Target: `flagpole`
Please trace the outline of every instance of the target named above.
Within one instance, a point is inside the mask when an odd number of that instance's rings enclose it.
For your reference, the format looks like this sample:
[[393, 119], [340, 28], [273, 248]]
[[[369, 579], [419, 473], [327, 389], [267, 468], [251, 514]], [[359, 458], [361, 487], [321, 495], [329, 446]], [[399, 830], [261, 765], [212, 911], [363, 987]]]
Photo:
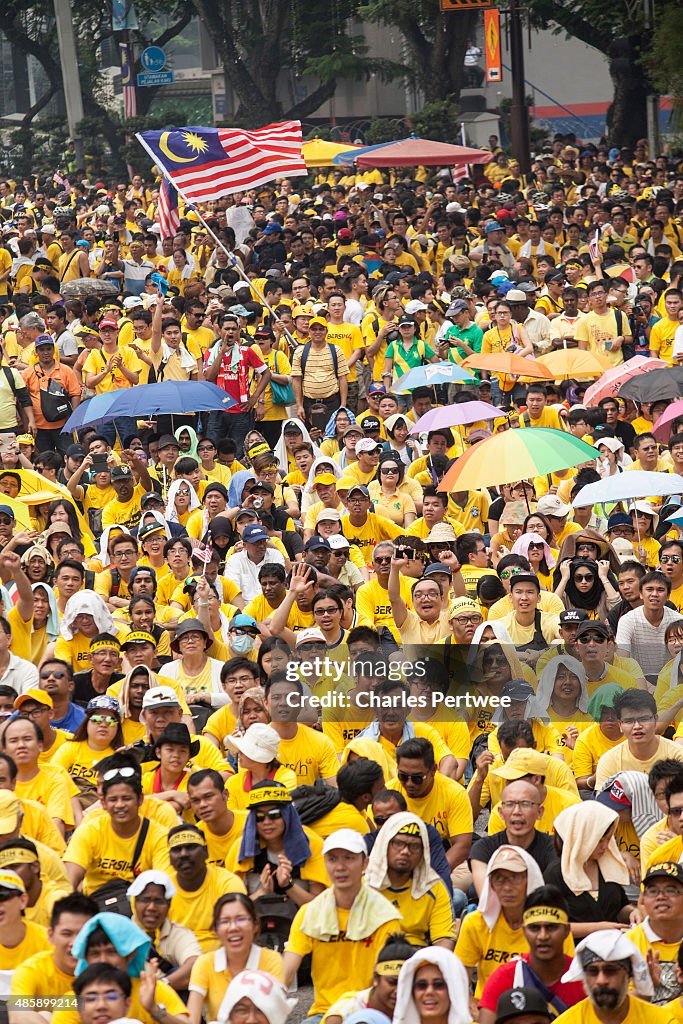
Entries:
[[[261, 304], [265, 306], [276, 321], [281, 322], [281, 318], [276, 313], [260, 290], [248, 276], [241, 263], [232, 251], [228, 249], [205, 220], [202, 214], [188, 198], [177, 184], [157, 161], [157, 157], [140, 136], [135, 135], [139, 142], [148, 153], [160, 173], [178, 193], [187, 205], [192, 208], [207, 232], [218, 246], [222, 249], [230, 261], [233, 268], [255, 293]], [[283, 329], [291, 344], [292, 348], [296, 347], [297, 343], [285, 326]]]

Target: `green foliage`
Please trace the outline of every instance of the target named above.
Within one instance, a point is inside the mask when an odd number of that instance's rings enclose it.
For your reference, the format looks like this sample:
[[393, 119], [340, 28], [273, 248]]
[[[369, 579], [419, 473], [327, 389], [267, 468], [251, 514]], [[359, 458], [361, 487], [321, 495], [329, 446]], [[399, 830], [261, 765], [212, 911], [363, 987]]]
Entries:
[[369, 128], [365, 132], [366, 145], [375, 145], [409, 137], [410, 131], [403, 123], [391, 118], [372, 117]]
[[454, 96], [449, 98], [426, 103], [422, 109], [411, 117], [412, 129], [417, 136], [428, 139], [449, 143], [454, 143], [459, 139], [460, 125], [458, 109], [454, 102]]
[[658, 7], [650, 54], [647, 59], [648, 70], [655, 89], [661, 94], [671, 94], [673, 98], [673, 126], [677, 132], [683, 131], [683, 66], [680, 60], [680, 52], [683, 45], [683, 9], [677, 3]]

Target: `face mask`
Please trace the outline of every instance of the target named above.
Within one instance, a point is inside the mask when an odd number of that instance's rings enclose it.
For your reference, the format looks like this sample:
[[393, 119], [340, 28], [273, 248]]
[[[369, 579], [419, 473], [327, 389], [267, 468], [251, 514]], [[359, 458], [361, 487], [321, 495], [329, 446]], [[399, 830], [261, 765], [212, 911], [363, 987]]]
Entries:
[[251, 651], [254, 646], [255, 638], [247, 634], [240, 634], [231, 639], [230, 646], [237, 654], [245, 654]]

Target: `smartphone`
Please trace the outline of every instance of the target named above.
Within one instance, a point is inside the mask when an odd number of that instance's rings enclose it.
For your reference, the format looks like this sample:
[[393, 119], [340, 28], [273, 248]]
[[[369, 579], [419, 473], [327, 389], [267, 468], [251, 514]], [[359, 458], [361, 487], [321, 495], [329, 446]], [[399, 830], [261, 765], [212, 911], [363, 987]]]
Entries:
[[319, 410], [313, 407], [310, 413], [311, 427], [324, 430], [329, 419], [329, 415], [324, 407]]
[[108, 471], [109, 467], [107, 461], [107, 456], [93, 456], [93, 460], [91, 470], [92, 473], [97, 473], [101, 472]]

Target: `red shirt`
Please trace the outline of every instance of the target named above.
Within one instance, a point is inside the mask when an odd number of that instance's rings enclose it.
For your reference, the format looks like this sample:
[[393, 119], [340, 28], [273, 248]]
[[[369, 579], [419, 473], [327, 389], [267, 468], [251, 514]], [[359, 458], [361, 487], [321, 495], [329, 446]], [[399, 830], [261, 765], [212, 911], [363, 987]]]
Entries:
[[[514, 980], [517, 963], [520, 958], [529, 964], [530, 954], [526, 953], [505, 964], [500, 965], [490, 976], [484, 986], [479, 1003], [480, 1007], [496, 1012], [498, 1000], [502, 994], [514, 986]], [[569, 1007], [585, 999], [585, 990], [581, 982], [563, 983], [559, 980], [548, 987], [553, 994], [557, 996]], [[573, 958], [565, 954], [565, 971], [569, 968]]]
[[249, 398], [249, 372], [252, 371], [259, 374], [265, 370], [266, 364], [252, 348], [239, 346], [240, 358], [235, 371], [232, 367], [233, 348], [228, 349], [223, 356], [218, 374], [215, 383], [225, 391], [237, 403], [225, 411], [229, 413], [237, 413], [246, 412]]

